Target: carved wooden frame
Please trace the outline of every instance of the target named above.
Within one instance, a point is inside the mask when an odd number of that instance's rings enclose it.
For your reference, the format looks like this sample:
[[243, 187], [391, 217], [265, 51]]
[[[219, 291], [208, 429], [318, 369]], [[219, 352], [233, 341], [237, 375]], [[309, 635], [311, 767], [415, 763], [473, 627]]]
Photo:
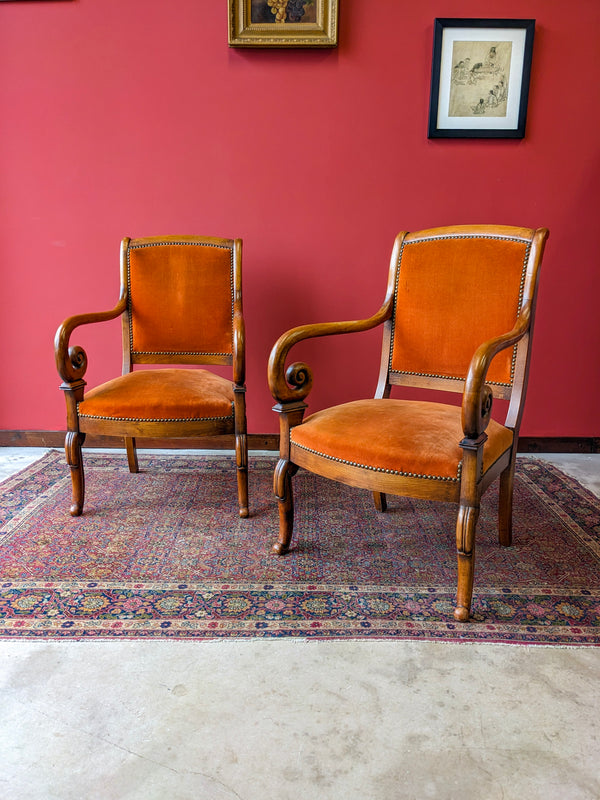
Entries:
[[228, 42], [230, 47], [263, 48], [293, 48], [336, 47], [338, 35], [338, 0], [306, 0], [315, 7], [316, 22], [282, 20], [278, 22], [273, 14], [273, 22], [252, 22], [252, 5], [262, 3], [268, 8], [266, 0], [228, 0]]

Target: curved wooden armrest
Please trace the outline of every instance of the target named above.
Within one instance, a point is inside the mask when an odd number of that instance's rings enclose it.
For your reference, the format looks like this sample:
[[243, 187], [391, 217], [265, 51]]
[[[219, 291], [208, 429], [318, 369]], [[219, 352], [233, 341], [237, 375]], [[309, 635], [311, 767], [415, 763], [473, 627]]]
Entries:
[[113, 309], [103, 312], [95, 312], [77, 315], [70, 317], [61, 324], [56, 333], [54, 342], [56, 363], [59, 374], [66, 384], [82, 380], [87, 368], [87, 356], [83, 348], [76, 346], [69, 347], [69, 340], [72, 332], [78, 327], [82, 325], [110, 320], [119, 316], [125, 311], [127, 304], [127, 298], [123, 294]]
[[531, 302], [526, 302], [523, 307], [512, 330], [505, 334], [487, 341], [478, 347], [471, 361], [466, 379], [462, 405], [462, 424], [465, 437], [469, 439], [476, 439], [486, 430], [491, 414], [493, 396], [491, 387], [485, 384], [488, 369], [494, 357], [501, 351], [516, 344], [530, 330], [531, 312]]
[[319, 337], [365, 331], [374, 328], [390, 318], [392, 305], [387, 298], [384, 304], [375, 315], [366, 319], [349, 321], [308, 324], [291, 329], [281, 335], [273, 347], [270, 355], [268, 367], [268, 382], [273, 397], [280, 403], [298, 402], [304, 400], [311, 390], [313, 378], [311, 369], [303, 362], [294, 362], [285, 371], [285, 365], [290, 349], [302, 340]]

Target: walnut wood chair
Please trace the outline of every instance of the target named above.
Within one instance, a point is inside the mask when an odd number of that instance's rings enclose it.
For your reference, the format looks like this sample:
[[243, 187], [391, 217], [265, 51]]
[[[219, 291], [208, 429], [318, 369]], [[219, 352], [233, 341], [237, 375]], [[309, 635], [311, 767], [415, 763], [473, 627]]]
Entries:
[[[239, 516], [248, 517], [247, 441], [245, 402], [245, 333], [242, 306], [242, 240], [184, 236], [123, 239], [121, 246], [121, 293], [117, 304], [112, 310], [69, 317], [58, 329], [55, 340], [55, 355], [67, 406], [66, 458], [71, 470], [74, 500], [69, 513], [75, 516], [82, 514], [84, 499], [84, 472], [81, 447], [87, 433], [124, 437], [130, 472], [138, 472], [136, 441], [137, 437], [193, 437], [223, 434], [235, 434]], [[113, 319], [122, 316], [123, 374], [84, 393], [87, 356], [82, 347], [69, 345], [71, 334], [79, 326]], [[207, 369], [178, 367], [133, 370], [134, 365], [231, 365], [233, 382]]]
[[[455, 619], [469, 620], [472, 595], [476, 526], [483, 492], [499, 477], [499, 542], [510, 546], [512, 534], [512, 498], [517, 442], [526, 389], [539, 269], [548, 231], [504, 226], [465, 225], [398, 234], [394, 245], [385, 300], [377, 314], [365, 320], [304, 325], [282, 334], [270, 354], [268, 380], [280, 418], [280, 457], [274, 474], [274, 491], [278, 501], [280, 528], [274, 552], [281, 555], [289, 550], [293, 529], [292, 477], [299, 467], [342, 483], [373, 491], [376, 509], [386, 511], [386, 493], [458, 504], [456, 539], [458, 555], [458, 583]], [[310, 368], [300, 361], [285, 368], [290, 348], [308, 338], [363, 331], [383, 325], [383, 342], [379, 380], [374, 399], [357, 400], [321, 410], [303, 419], [313, 378]], [[392, 399], [391, 392], [394, 386], [463, 393], [461, 406], [416, 399]], [[491, 418], [492, 398], [508, 400], [504, 423]]]

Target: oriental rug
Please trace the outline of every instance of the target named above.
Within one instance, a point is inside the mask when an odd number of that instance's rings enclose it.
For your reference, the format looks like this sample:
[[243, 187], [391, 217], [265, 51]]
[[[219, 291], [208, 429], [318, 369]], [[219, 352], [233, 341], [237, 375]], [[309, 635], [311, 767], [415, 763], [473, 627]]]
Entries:
[[578, 483], [543, 461], [519, 458], [514, 499], [514, 546], [502, 549], [497, 542], [497, 495], [492, 488], [484, 497], [478, 530], [473, 620], [465, 625], [452, 619], [456, 583], [455, 506], [389, 496], [387, 514], [375, 511], [371, 495], [300, 471], [294, 480], [296, 515], [293, 552], [281, 558], [269, 552], [277, 533], [277, 510], [271, 489], [275, 456], [250, 457], [250, 519], [238, 518], [235, 467], [231, 456], [141, 454], [139, 474], [129, 474], [124, 454], [86, 453], [87, 498], [83, 517], [70, 518], [70, 475], [62, 453], [54, 451], [0, 485], [0, 636], [56, 639], [133, 638], [212, 639], [226, 637], [386, 638], [571, 645], [600, 645], [600, 501]]

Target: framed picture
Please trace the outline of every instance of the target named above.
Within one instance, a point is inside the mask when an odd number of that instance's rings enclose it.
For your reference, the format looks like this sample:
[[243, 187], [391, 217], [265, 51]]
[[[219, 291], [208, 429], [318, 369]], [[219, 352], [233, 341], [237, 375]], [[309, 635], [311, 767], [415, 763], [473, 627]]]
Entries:
[[428, 137], [433, 138], [524, 138], [525, 131], [535, 20], [524, 19], [435, 19]]
[[338, 0], [228, 0], [229, 22], [228, 44], [233, 47], [337, 47], [338, 7]]

